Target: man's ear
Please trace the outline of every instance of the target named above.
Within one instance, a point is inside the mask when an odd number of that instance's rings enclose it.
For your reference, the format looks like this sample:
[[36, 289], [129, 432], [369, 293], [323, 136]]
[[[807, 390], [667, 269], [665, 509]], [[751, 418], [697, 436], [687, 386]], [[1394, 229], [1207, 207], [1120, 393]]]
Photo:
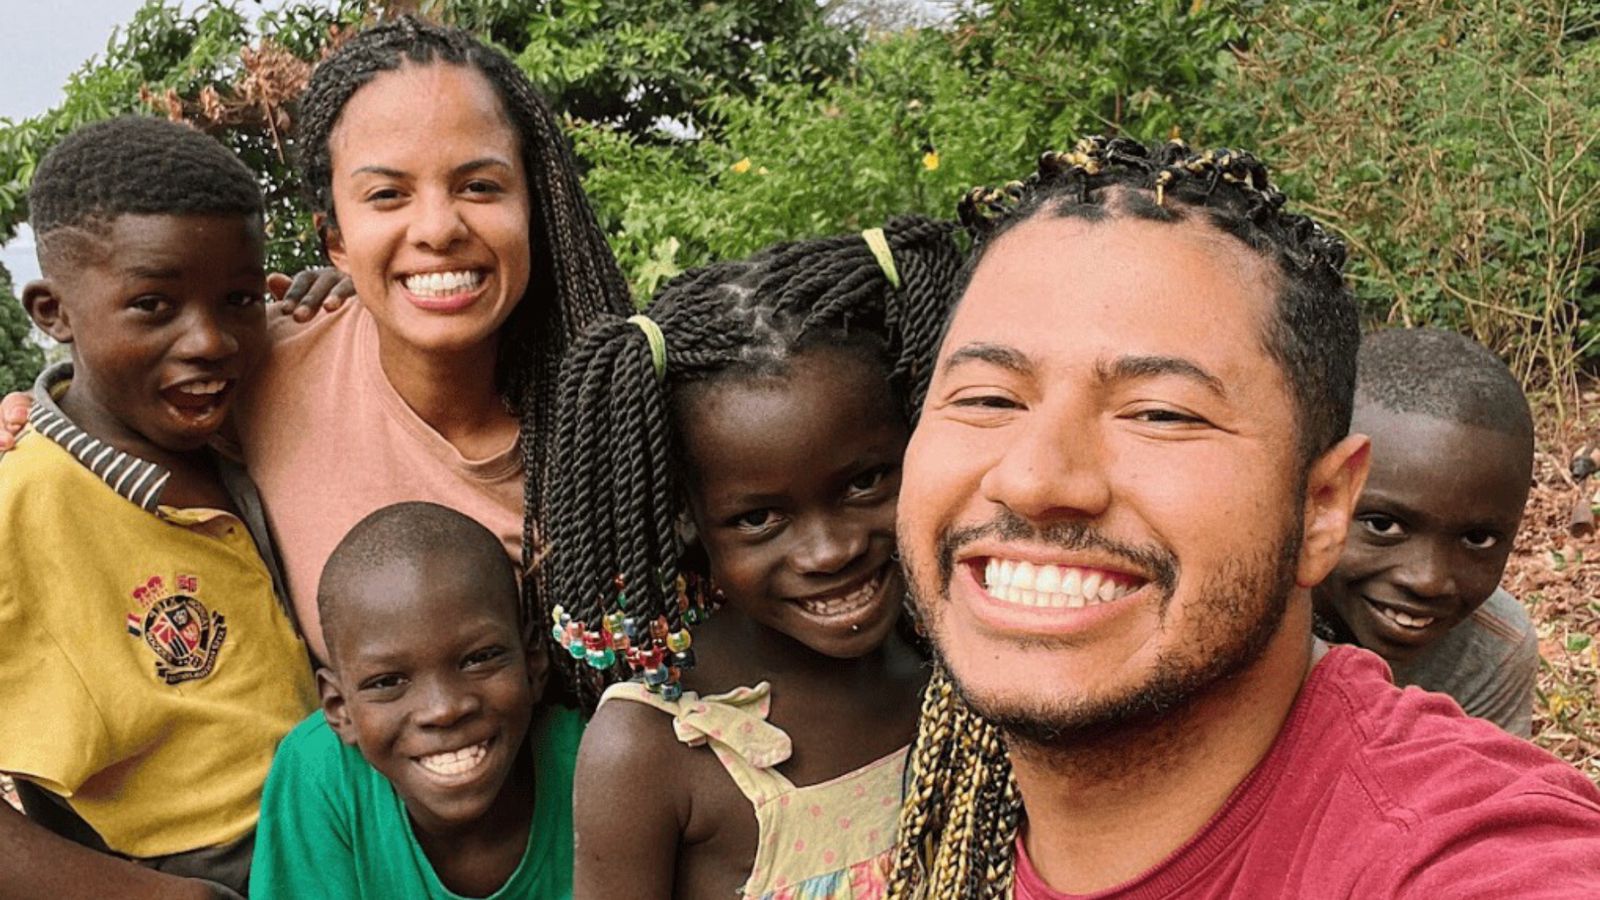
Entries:
[[355, 731], [348, 709], [343, 690], [335, 673], [325, 667], [318, 667], [315, 674], [323, 712], [328, 723], [344, 744], [354, 747], [357, 743]]
[[53, 279], [43, 278], [29, 282], [23, 289], [22, 303], [29, 316], [39, 329], [61, 343], [70, 343], [73, 338], [69, 315], [62, 302], [59, 288]]
[[1307, 474], [1302, 541], [1296, 572], [1296, 584], [1303, 588], [1315, 587], [1333, 571], [1342, 553], [1354, 511], [1367, 477], [1370, 463], [1370, 441], [1366, 435], [1355, 434], [1346, 437], [1314, 461]]

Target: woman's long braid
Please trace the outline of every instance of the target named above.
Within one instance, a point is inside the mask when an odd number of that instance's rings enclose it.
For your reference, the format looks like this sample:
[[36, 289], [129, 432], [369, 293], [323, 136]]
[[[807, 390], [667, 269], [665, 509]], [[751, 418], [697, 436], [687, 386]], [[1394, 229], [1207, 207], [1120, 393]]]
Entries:
[[319, 64], [301, 102], [295, 140], [305, 187], [314, 209], [327, 215], [330, 227], [338, 227], [332, 194], [330, 137], [348, 100], [374, 77], [405, 65], [439, 62], [476, 68], [496, 91], [519, 137], [530, 198], [529, 238], [535, 262], [526, 293], [502, 328], [496, 386], [519, 415], [519, 447], [525, 471], [524, 561], [528, 574], [523, 602], [530, 604], [543, 587], [540, 565], [542, 508], [552, 455], [550, 429], [555, 417], [560, 360], [570, 338], [601, 314], [625, 315], [631, 308], [626, 284], [583, 192], [578, 171], [557, 117], [511, 60], [462, 30], [436, 25], [412, 16], [403, 16], [363, 30]]
[[[1325, 349], [1360, 338], [1340, 273], [1346, 255], [1343, 245], [1309, 219], [1284, 211], [1284, 196], [1271, 185], [1265, 166], [1249, 153], [1227, 150], [1194, 151], [1178, 142], [1150, 148], [1128, 139], [1095, 137], [1080, 141], [1071, 151], [1043, 153], [1034, 174], [998, 188], [975, 188], [962, 201], [958, 212], [976, 242], [963, 273], [968, 280], [987, 248], [1009, 229], [1041, 213], [1095, 221], [1118, 214], [1158, 221], [1176, 221], [1194, 212], [1273, 262], [1282, 277], [1274, 322], [1268, 329], [1268, 347], [1283, 360], [1300, 403], [1302, 452], [1313, 455], [1344, 435], [1349, 423], [1349, 402], [1355, 369], [1337, 362], [1356, 356]], [[1011, 896], [1015, 846], [1023, 810], [1001, 733], [967, 706], [941, 664], [929, 683], [909, 764], [909, 780], [888, 896], [897, 900], [979, 900]]]
[[[682, 275], [665, 286], [648, 311], [650, 325], [604, 316], [575, 341], [562, 365], [548, 521], [552, 552], [548, 566], [551, 591], [543, 600], [548, 628], [566, 653], [557, 653], [584, 703], [591, 706], [606, 683], [635, 675], [668, 695], [676, 695], [678, 671], [694, 663], [689, 632], [707, 606], [705, 572], [681, 570], [685, 548], [679, 533], [686, 487], [673, 426], [675, 394], [686, 385], [726, 376], [782, 375], [790, 358], [809, 347], [842, 344], [885, 356], [885, 364], [900, 382], [926, 370], [935, 351], [936, 329], [900, 327], [900, 323], [941, 322], [961, 259], [950, 224], [911, 217], [894, 220], [883, 229], [902, 285], [893, 289], [866, 239], [853, 235], [780, 245], [745, 261], [714, 265]], [[663, 376], [659, 378], [646, 329], [659, 328], [665, 340]]]

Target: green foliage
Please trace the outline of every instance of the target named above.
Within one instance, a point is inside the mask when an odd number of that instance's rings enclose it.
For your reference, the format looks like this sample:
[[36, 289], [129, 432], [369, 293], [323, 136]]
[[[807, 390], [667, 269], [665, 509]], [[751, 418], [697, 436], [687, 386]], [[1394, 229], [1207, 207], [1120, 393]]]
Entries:
[[[765, 84], [812, 85], [847, 71], [855, 44], [854, 34], [826, 25], [819, 4], [792, 0], [751, 0], [723, 3], [684, 3], [678, 0], [573, 0], [559, 3], [503, 1], [504, 16], [524, 28], [517, 40], [501, 41], [517, 55], [518, 63], [558, 109], [579, 120], [610, 124], [635, 137], [660, 140], [659, 120], [675, 121], [680, 130], [714, 134], [720, 122], [708, 103], [724, 96], [753, 97]], [[470, 24], [469, 4], [449, 3], [456, 21]]]
[[[1254, 0], [1011, 0], [973, 6], [945, 26], [863, 34], [827, 25], [822, 4], [761, 0], [685, 4], [656, 0], [394, 0], [482, 33], [512, 54], [566, 116], [591, 196], [640, 299], [683, 268], [748, 252], [774, 241], [874, 225], [905, 211], [947, 216], [965, 189], [1021, 176], [1041, 150], [1096, 131], [1252, 147], [1269, 161], [1290, 196], [1349, 239], [1353, 280], [1372, 318], [1460, 327], [1506, 355], [1528, 383], [1568, 384], [1579, 363], [1600, 355], [1600, 276], [1596, 270], [1600, 223], [1600, 12], [1576, 0], [1427, 0], [1405, 4], [1328, 0], [1278, 5]], [[292, 269], [319, 257], [285, 154], [293, 151], [292, 96], [337, 26], [383, 12], [379, 0], [342, 0], [331, 10], [307, 0], [258, 16], [254, 39], [246, 16], [225, 0], [206, 0], [186, 14], [171, 0], [152, 0], [95, 60], [73, 77], [64, 105], [26, 123], [0, 123], [0, 238], [25, 217], [23, 190], [41, 152], [67, 130], [88, 121], [139, 108], [176, 112], [222, 135], [260, 173], [271, 204], [271, 263]]]
[[1207, 109], [1201, 98], [1232, 66], [1226, 48], [1243, 35], [1234, 7], [1160, 1], [1134, 4], [1106, 2], [1009, 2], [958, 22], [953, 29], [921, 29], [877, 37], [863, 48], [849, 77], [834, 79], [821, 87], [770, 82], [755, 96], [729, 95], [709, 104], [723, 123], [720, 133], [683, 146], [658, 146], [601, 124], [580, 123], [574, 132], [579, 152], [594, 165], [585, 184], [615, 235], [613, 245], [642, 297], [671, 270], [748, 252], [773, 241], [879, 224], [891, 215], [909, 211], [948, 216], [967, 187], [1019, 177], [1040, 151], [1072, 136], [1114, 130], [1149, 138], [1165, 138], [1181, 125], [1185, 133], [1213, 131], [1223, 117]]
[[[314, 60], [327, 41], [329, 26], [357, 21], [362, 10], [356, 0], [343, 0], [331, 10], [314, 3], [260, 14], [257, 28], [272, 37], [273, 51], [252, 68], [240, 53], [253, 42], [249, 20], [230, 2], [211, 0], [185, 13], [177, 0], [150, 0], [109, 41], [105, 52], [69, 77], [64, 103], [44, 114], [15, 124], [0, 119], [0, 241], [9, 240], [26, 216], [26, 189], [39, 159], [68, 132], [84, 124], [127, 113], [160, 113], [185, 116], [225, 140], [261, 177], [268, 205], [270, 262], [294, 270], [316, 261], [315, 243], [285, 152], [289, 145], [275, 129], [282, 122], [281, 105], [293, 97], [273, 96], [285, 59]], [[213, 105], [212, 116], [200, 106]]]
[[1600, 27], [1596, 6], [1555, 0], [1501, 0], [1380, 5], [1333, 0], [1271, 5], [1256, 22], [1253, 45], [1239, 57], [1238, 77], [1220, 83], [1214, 103], [1255, 112], [1256, 142], [1287, 177], [1289, 191], [1345, 236], [1353, 248], [1352, 278], [1371, 316], [1399, 324], [1435, 324], [1463, 329], [1506, 356], [1526, 383], [1569, 386], [1580, 358], [1595, 355], [1600, 287], [1596, 282], [1596, 240], [1600, 222]]
[[0, 264], [0, 394], [30, 389], [44, 362], [44, 350], [31, 339], [29, 318], [15, 295], [10, 272]]

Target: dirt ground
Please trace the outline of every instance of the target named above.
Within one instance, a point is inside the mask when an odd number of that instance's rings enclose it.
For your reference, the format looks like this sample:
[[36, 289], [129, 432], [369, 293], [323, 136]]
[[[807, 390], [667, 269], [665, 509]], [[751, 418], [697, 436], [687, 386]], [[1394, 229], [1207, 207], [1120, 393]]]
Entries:
[[[1586, 442], [1600, 442], [1600, 395], [1585, 393], [1585, 413], [1568, 413], [1565, 425], [1542, 424], [1535, 470], [1535, 482], [1503, 585], [1527, 605], [1539, 631], [1542, 662], [1534, 714], [1534, 741], [1579, 768], [1600, 785], [1600, 535], [1573, 536], [1569, 527], [1574, 508], [1581, 499], [1600, 509], [1600, 476], [1578, 485], [1569, 474], [1570, 461]], [[1554, 423], [1558, 418], [1550, 404], [1541, 403], [1538, 410], [1540, 423]]]

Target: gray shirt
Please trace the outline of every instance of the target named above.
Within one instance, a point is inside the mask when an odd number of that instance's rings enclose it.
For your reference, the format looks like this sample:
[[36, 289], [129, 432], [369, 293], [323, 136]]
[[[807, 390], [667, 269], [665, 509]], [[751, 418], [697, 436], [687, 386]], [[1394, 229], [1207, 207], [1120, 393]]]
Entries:
[[1467, 714], [1489, 720], [1513, 735], [1530, 737], [1535, 681], [1539, 660], [1537, 635], [1523, 604], [1503, 589], [1497, 589], [1483, 605], [1409, 664], [1392, 667], [1395, 684], [1402, 686], [1413, 685], [1452, 696]]

